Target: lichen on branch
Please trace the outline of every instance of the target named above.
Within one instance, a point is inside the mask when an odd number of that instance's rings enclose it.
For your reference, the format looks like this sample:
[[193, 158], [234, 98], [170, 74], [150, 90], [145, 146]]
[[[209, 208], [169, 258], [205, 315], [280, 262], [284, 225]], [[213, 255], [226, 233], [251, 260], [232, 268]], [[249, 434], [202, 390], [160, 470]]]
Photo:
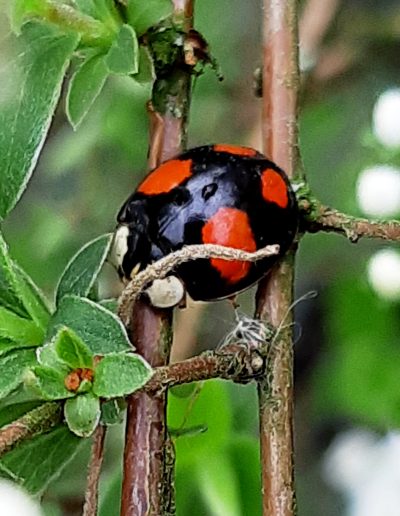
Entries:
[[317, 201], [314, 204], [312, 210], [310, 210], [311, 205], [304, 201], [300, 205], [305, 224], [305, 228], [309, 233], [324, 232], [332, 232], [344, 235], [347, 238], [353, 243], [357, 242], [360, 238], [366, 238], [381, 239], [389, 241], [400, 241], [400, 222], [395, 220], [385, 221], [374, 221], [363, 218], [358, 218], [341, 212], [335, 209], [325, 206]]

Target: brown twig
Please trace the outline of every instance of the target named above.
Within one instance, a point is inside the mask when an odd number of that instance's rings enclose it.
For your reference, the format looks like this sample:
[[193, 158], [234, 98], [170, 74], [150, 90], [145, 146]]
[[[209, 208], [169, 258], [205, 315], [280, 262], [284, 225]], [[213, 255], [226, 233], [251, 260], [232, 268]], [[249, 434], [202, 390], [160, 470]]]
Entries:
[[[162, 396], [166, 389], [172, 386], [215, 378], [221, 378], [238, 382], [245, 382], [257, 378], [263, 371], [269, 350], [268, 344], [263, 348], [257, 347], [245, 346], [238, 344], [229, 344], [215, 351], [207, 351], [195, 357], [166, 366], [156, 367], [151, 380], [134, 395], [142, 394]], [[0, 430], [0, 457], [25, 440], [29, 439], [38, 434], [49, 430], [61, 422], [62, 418], [62, 404], [55, 402], [51, 402], [42, 405]], [[94, 433], [85, 502], [84, 515], [89, 516], [94, 515], [97, 502], [98, 482], [101, 468], [106, 427], [99, 425]], [[136, 459], [132, 459], [133, 466], [137, 468]], [[139, 434], [137, 439], [141, 440], [143, 436]], [[142, 470], [138, 469], [138, 474]]]
[[201, 303], [192, 303], [189, 301], [184, 310], [179, 310], [176, 315], [175, 324], [174, 337], [171, 356], [171, 362], [176, 362], [184, 360], [195, 355], [198, 338], [198, 329], [203, 316], [206, 305]]
[[[164, 450], [167, 432], [165, 416], [166, 392], [155, 395], [144, 392], [138, 392], [128, 398], [127, 421], [124, 456], [124, 475], [123, 480], [121, 514], [127, 516], [164, 514], [162, 494], [164, 466]], [[132, 320], [129, 328], [132, 333], [137, 351], [154, 367], [166, 365], [169, 354], [171, 335], [170, 331], [171, 319], [170, 311], [155, 310], [141, 300], [135, 303]]]
[[267, 350], [253, 349], [249, 346], [233, 344], [222, 348], [216, 351], [207, 351], [195, 357], [163, 367], [157, 368], [153, 376], [150, 380], [143, 388], [146, 392], [158, 392], [172, 386], [215, 378], [220, 378], [237, 382], [245, 382], [255, 378], [260, 375], [264, 367]]
[[366, 219], [353, 217], [328, 207], [318, 204], [311, 216], [306, 216], [306, 227], [309, 232], [313, 233], [321, 231], [338, 233], [344, 235], [352, 242], [356, 242], [361, 238], [373, 238], [391, 241], [400, 241], [400, 222], [396, 221], [371, 221]]
[[336, 14], [341, 0], [308, 0], [303, 10], [299, 25], [299, 36], [302, 53], [306, 61], [312, 64], [317, 60], [320, 49], [326, 34]]
[[50, 430], [62, 421], [62, 404], [55, 402], [48, 402], [32, 410], [17, 420], [11, 423], [0, 430], [0, 457], [7, 452], [11, 450], [23, 441]]
[[[166, 424], [166, 393], [151, 395], [142, 392], [132, 395], [128, 402], [124, 458], [124, 468], [121, 505], [121, 516], [152, 515], [171, 514], [174, 510], [174, 487], [170, 482], [173, 465], [173, 456]], [[151, 168], [182, 151], [186, 143], [187, 125], [190, 96], [191, 75], [189, 71], [168, 62], [168, 70], [163, 71], [162, 86], [157, 77], [153, 87], [150, 115], [150, 139], [149, 164]], [[172, 310], [155, 310], [139, 299], [135, 304], [128, 329], [137, 351], [154, 367], [168, 365], [172, 340]], [[193, 0], [173, 0], [174, 21], [187, 31], [192, 27]]]
[[104, 453], [104, 444], [106, 433], [106, 426], [99, 424], [94, 432], [93, 437], [90, 462], [89, 461], [88, 470], [87, 485], [85, 495], [85, 499], [83, 511], [83, 516], [96, 516], [98, 507], [98, 494], [99, 482]]
[[[293, 177], [299, 165], [297, 114], [297, 100], [299, 84], [298, 59], [297, 10], [298, 1], [294, 0], [277, 1], [273, 0], [264, 0], [263, 130], [264, 136], [264, 151], [269, 157], [285, 170], [289, 177]], [[292, 333], [289, 325], [281, 332], [271, 353], [266, 372], [258, 386], [259, 398], [261, 461], [262, 469], [262, 503], [264, 516], [292, 516], [295, 509], [295, 500], [293, 462], [293, 376]], [[257, 305], [256, 312], [259, 317], [266, 317], [277, 328], [290, 311], [293, 298], [293, 253], [288, 253], [284, 259], [260, 285], [257, 294]]]
[[270, 245], [252, 253], [237, 249], [214, 244], [203, 244], [201, 245], [189, 245], [160, 259], [135, 276], [129, 283], [124, 290], [119, 301], [119, 315], [121, 319], [125, 324], [129, 324], [129, 319], [131, 315], [133, 303], [146, 286], [152, 281], [165, 278], [174, 268], [183, 263], [197, 259], [210, 258], [222, 258], [226, 260], [235, 260], [255, 262], [261, 259], [275, 255], [279, 253], [279, 245]]

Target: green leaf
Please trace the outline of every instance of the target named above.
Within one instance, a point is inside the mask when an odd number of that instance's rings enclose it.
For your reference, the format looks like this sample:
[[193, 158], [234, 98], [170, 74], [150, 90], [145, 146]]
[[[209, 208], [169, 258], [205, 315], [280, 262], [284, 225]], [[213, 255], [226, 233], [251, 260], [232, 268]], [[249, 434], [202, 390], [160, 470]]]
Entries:
[[78, 251], [68, 264], [63, 272], [57, 287], [56, 296], [56, 302], [58, 306], [60, 300], [67, 294], [72, 294], [83, 297], [88, 295], [95, 281], [106, 258], [111, 244], [112, 238], [112, 234], [107, 234], [101, 236], [90, 242]]
[[62, 372], [66, 375], [70, 372], [70, 368], [63, 362], [59, 358], [55, 349], [55, 341], [53, 340], [47, 343], [36, 350], [36, 357], [39, 364], [48, 367], [55, 369], [60, 372]]
[[20, 30], [26, 16], [27, 16], [40, 10], [40, 4], [43, 0], [15, 0], [12, 2], [11, 17], [11, 22], [12, 28], [15, 33], [20, 34]]
[[[332, 341], [329, 351], [319, 366], [318, 372], [313, 379], [315, 416], [321, 420], [334, 413], [346, 418], [356, 420], [371, 426], [381, 425], [383, 421], [394, 428], [400, 426], [400, 393], [397, 387], [400, 365], [400, 355], [398, 351], [398, 336], [399, 330], [398, 307], [396, 303], [383, 302], [372, 290], [361, 275], [342, 274], [327, 291], [327, 330]], [[366, 317], [365, 314], [373, 314], [373, 317]]]
[[57, 332], [61, 325], [72, 329], [83, 341], [93, 354], [98, 355], [104, 355], [113, 352], [132, 350], [126, 330], [119, 319], [112, 313], [100, 305], [87, 299], [68, 295], [63, 298], [50, 324], [48, 336], [50, 340]]
[[241, 500], [241, 514], [248, 514], [254, 516], [262, 516], [261, 483], [261, 476], [259, 443], [257, 438], [236, 434], [230, 443], [228, 443], [228, 451], [233, 464], [238, 480], [238, 494]]
[[194, 382], [192, 383], [191, 383], [179, 385], [174, 386], [169, 389], [169, 391], [172, 395], [177, 397], [180, 398], [187, 398], [192, 396], [198, 388], [198, 384]]
[[134, 74], [133, 77], [137, 82], [141, 84], [145, 84], [151, 82], [155, 79], [155, 74], [153, 61], [151, 57], [150, 53], [146, 47], [141, 46], [139, 49], [139, 69], [138, 73]]
[[16, 291], [29, 315], [35, 322], [38, 326], [44, 330], [46, 330], [50, 320], [51, 313], [47, 301], [39, 288], [27, 274], [14, 262], [14, 269], [16, 280]]
[[76, 392], [78, 393], [76, 394], [83, 394], [92, 391], [92, 381], [86, 380], [88, 379], [83, 379], [80, 384]]
[[4, 338], [9, 339], [18, 343], [21, 342], [27, 345], [39, 345], [43, 338], [43, 331], [31, 320], [20, 317], [7, 309], [0, 306], [0, 338]]
[[[126, 404], [123, 399], [113, 399], [105, 401], [101, 405], [101, 423], [108, 426], [122, 423], [124, 419], [124, 411], [126, 407]], [[1, 417], [1, 411], [0, 414]]]
[[6, 405], [0, 409], [0, 427], [2, 427], [9, 424], [24, 415], [28, 412], [42, 404], [44, 402], [37, 400], [27, 401], [16, 403], [12, 403]]
[[3, 267], [4, 264], [1, 261], [1, 256], [0, 258], [0, 264], [1, 262], [0, 271], [0, 305], [6, 308], [11, 310], [18, 315], [25, 317], [28, 315], [24, 307], [12, 288], [8, 280], [6, 272]]
[[28, 274], [16, 263], [14, 261], [14, 269], [17, 279], [17, 292], [19, 295], [26, 310], [30, 316], [41, 328], [46, 329], [50, 319], [51, 312], [48, 301], [45, 297], [43, 293]]
[[67, 328], [62, 328], [56, 336], [55, 344], [55, 348], [58, 358], [73, 369], [80, 368], [93, 368], [93, 355], [91, 352], [81, 339], [71, 330]]
[[193, 462], [198, 455], [203, 453], [208, 456], [218, 452], [225, 445], [231, 434], [232, 420], [232, 413], [231, 404], [228, 392], [228, 387], [223, 381], [211, 380], [204, 383], [201, 390], [196, 398], [179, 398], [175, 396], [170, 396], [168, 404], [168, 426], [177, 430], [196, 427], [206, 426], [208, 431], [195, 436], [183, 435], [176, 441], [176, 449], [182, 463]]
[[73, 128], [77, 129], [89, 111], [91, 107], [101, 91], [109, 74], [104, 58], [104, 54], [92, 56], [83, 62], [78, 68], [70, 80], [66, 100], [66, 113]]
[[67, 400], [64, 407], [65, 418], [69, 428], [72, 432], [81, 437], [88, 437], [94, 432], [99, 422], [101, 413], [100, 406], [100, 400], [91, 393], [79, 395], [72, 399]]
[[118, 310], [118, 300], [113, 298], [109, 298], [111, 299], [104, 299], [99, 301], [99, 304], [108, 310], [115, 314], [117, 314]]
[[1, 339], [0, 342], [0, 356], [2, 356], [9, 352], [9, 351], [14, 350], [27, 348], [31, 348], [32, 344], [31, 343], [21, 342], [16, 342], [11, 340], [5, 339]]
[[134, 392], [146, 384], [151, 377], [153, 372], [149, 364], [143, 358], [136, 354], [114, 353], [105, 356], [96, 366], [93, 387], [93, 391], [97, 396], [107, 398], [121, 397]]
[[73, 0], [73, 3], [78, 10], [85, 14], [94, 18], [98, 17], [97, 16], [97, 11], [94, 0]]
[[238, 495], [239, 489], [239, 485], [232, 462], [225, 452], [221, 452], [215, 454], [209, 455], [206, 460], [197, 461], [196, 475], [198, 479], [200, 491], [205, 502], [209, 509], [209, 513], [215, 515], [224, 514], [232, 516], [242, 516], [240, 500]]
[[70, 432], [66, 426], [62, 426], [48, 433], [26, 441], [2, 457], [0, 461], [0, 468], [5, 476], [17, 478], [20, 484], [32, 494], [39, 494], [45, 490], [51, 480], [58, 476], [64, 467], [73, 457], [77, 451], [78, 447], [82, 440]]
[[0, 232], [0, 268], [3, 274], [4, 282], [6, 282], [8, 291], [12, 293], [13, 298], [19, 300], [27, 313], [31, 318], [42, 330], [46, 330], [50, 317], [50, 313], [43, 296], [40, 291], [33, 282], [19, 266], [13, 262], [9, 255], [7, 245]]
[[142, 35], [151, 27], [153, 27], [172, 14], [173, 7], [170, 0], [148, 0], [144, 2], [143, 0], [128, 0], [127, 13], [129, 22], [135, 29], [138, 35]]
[[110, 475], [107, 482], [104, 486], [100, 493], [99, 513], [98, 516], [108, 516], [112, 515], [115, 511], [115, 507], [120, 507], [121, 499], [122, 475], [119, 467]]
[[64, 34], [52, 26], [30, 21], [24, 25], [18, 42], [13, 41], [9, 42], [10, 48], [17, 48], [16, 57], [10, 64], [0, 70], [0, 83], [2, 87], [0, 105], [0, 219], [4, 218], [16, 204], [26, 187], [35, 166], [49, 128], [51, 120], [59, 98], [63, 79], [71, 55], [78, 43], [78, 36], [72, 33]]
[[133, 28], [128, 25], [123, 25], [120, 30], [109, 51], [105, 58], [105, 61], [109, 71], [113, 73], [126, 75], [131, 74], [135, 74], [138, 72], [139, 58], [139, 46], [136, 34]]
[[0, 398], [4, 398], [21, 384], [25, 375], [27, 368], [35, 364], [36, 360], [35, 351], [32, 349], [19, 349], [17, 350], [11, 351], [5, 355], [0, 357]]
[[46, 366], [36, 366], [31, 368], [30, 372], [25, 377], [26, 384], [37, 392], [43, 400], [54, 400], [63, 399], [75, 396], [76, 393], [69, 391], [65, 386], [65, 374], [62, 372]]
[[170, 427], [168, 427], [169, 432], [170, 436], [175, 438], [185, 436], [191, 436], [191, 437], [207, 432], [208, 428], [204, 425], [198, 425], [200, 426], [191, 427], [187, 427], [179, 429], [174, 429]]
[[94, 0], [94, 2], [97, 14], [97, 18], [101, 20], [115, 32], [117, 32], [121, 22], [120, 16], [115, 4], [117, 3], [113, 0]]

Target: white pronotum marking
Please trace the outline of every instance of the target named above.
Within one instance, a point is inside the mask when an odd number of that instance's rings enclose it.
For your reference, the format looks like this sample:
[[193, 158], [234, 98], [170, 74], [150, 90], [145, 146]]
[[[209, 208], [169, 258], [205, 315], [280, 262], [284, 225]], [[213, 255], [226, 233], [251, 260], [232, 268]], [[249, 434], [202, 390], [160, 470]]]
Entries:
[[128, 245], [127, 241], [129, 234], [129, 229], [127, 225], [122, 225], [118, 227], [115, 233], [114, 238], [112, 249], [110, 256], [110, 260], [117, 268], [122, 266], [123, 259], [128, 250]]

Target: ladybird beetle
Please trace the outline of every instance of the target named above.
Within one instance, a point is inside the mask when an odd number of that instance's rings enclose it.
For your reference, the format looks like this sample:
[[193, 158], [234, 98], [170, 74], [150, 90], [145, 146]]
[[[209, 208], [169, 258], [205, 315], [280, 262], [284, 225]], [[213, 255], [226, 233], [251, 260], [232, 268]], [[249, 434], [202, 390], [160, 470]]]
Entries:
[[217, 258], [195, 260], [179, 265], [173, 273], [183, 282], [188, 293], [194, 300], [211, 301], [230, 297], [249, 287], [266, 275], [277, 260], [289, 248], [296, 234], [298, 219], [296, 200], [288, 179], [282, 170], [260, 153], [251, 148], [231, 145], [218, 144], [193, 148], [163, 163], [148, 174], [121, 208], [117, 218], [119, 224], [115, 235], [114, 250], [120, 275], [128, 279], [154, 261], [189, 244], [204, 244], [211, 243], [253, 252], [270, 244], [280, 244], [280, 254], [254, 262], [230, 261]]

